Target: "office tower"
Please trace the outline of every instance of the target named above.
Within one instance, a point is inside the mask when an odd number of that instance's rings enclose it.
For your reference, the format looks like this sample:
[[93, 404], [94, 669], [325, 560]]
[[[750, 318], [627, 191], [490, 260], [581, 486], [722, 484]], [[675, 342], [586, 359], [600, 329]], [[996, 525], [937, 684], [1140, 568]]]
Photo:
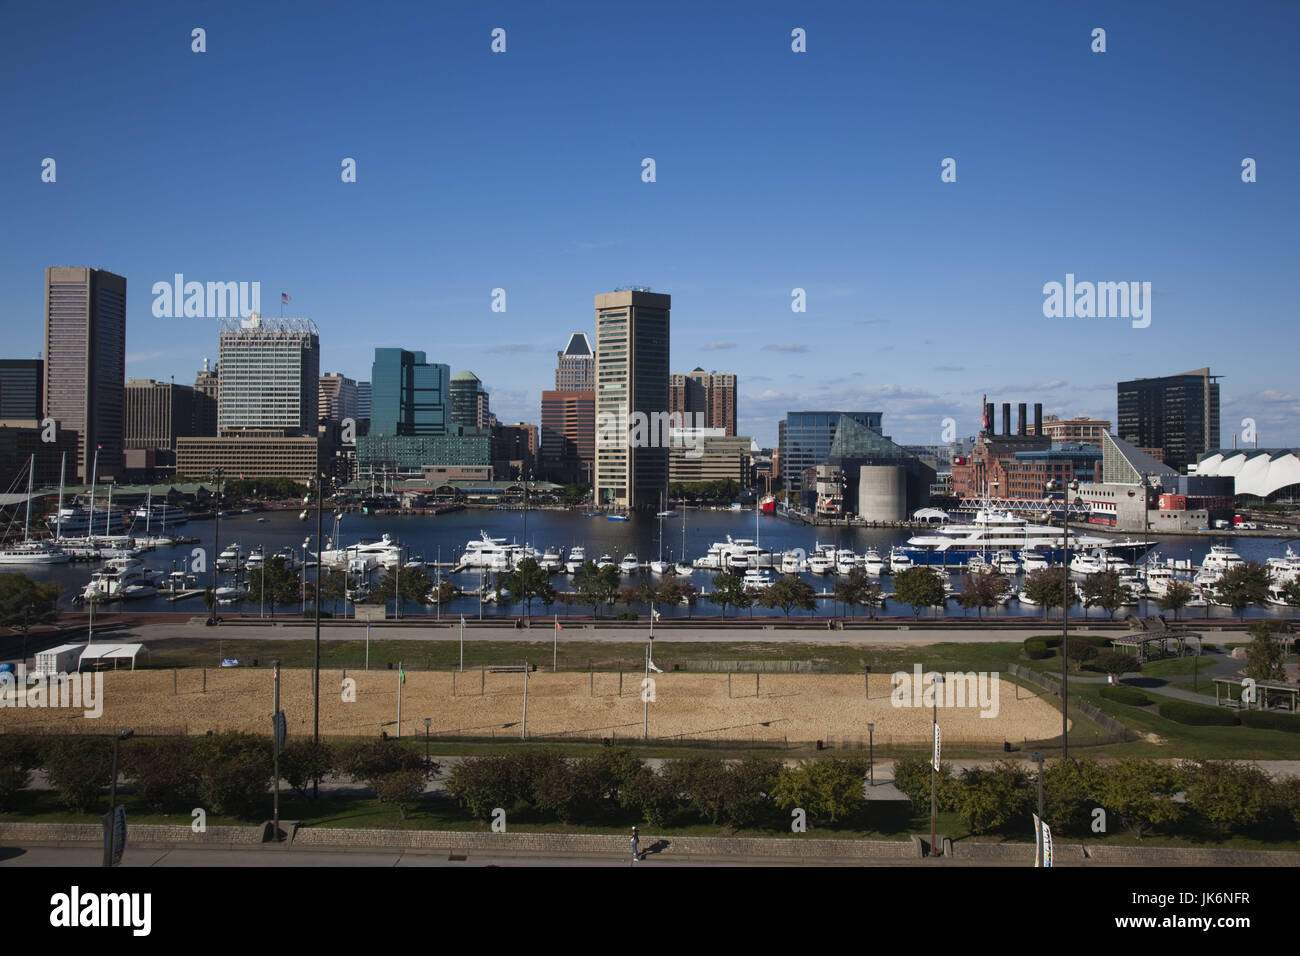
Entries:
[[736, 436], [736, 404], [737, 376], [730, 373], [707, 372], [698, 367], [689, 374], [670, 374], [670, 411], [682, 416], [681, 420], [686, 427], [699, 427], [722, 430], [726, 436]]
[[372, 398], [370, 435], [391, 437], [422, 435], [445, 435], [450, 422], [448, 387], [451, 376], [449, 365], [427, 363], [425, 353], [395, 348], [377, 348], [372, 366]]
[[541, 459], [544, 472], [552, 482], [591, 484], [595, 452], [595, 390], [547, 390], [542, 392], [541, 411]]
[[469, 428], [486, 428], [491, 426], [492, 417], [489, 407], [489, 395], [483, 388], [481, 381], [471, 371], [462, 371], [452, 377], [449, 390], [451, 406], [451, 423]]
[[194, 387], [193, 424], [190, 434], [197, 436], [215, 437], [217, 433], [219, 391], [219, 370], [210, 368], [206, 357], [203, 368], [196, 375]]
[[174, 451], [176, 438], [193, 435], [196, 390], [192, 387], [147, 379], [131, 379], [124, 388], [124, 447], [128, 450], [148, 449], [170, 453]]
[[45, 379], [44, 416], [55, 419], [59, 427], [77, 431], [79, 438], [75, 472], [85, 482], [91, 477], [95, 452], [99, 450], [99, 477], [110, 478], [121, 472], [123, 461], [122, 427], [125, 350], [126, 279], [106, 271], [85, 267], [50, 267], [46, 269], [45, 308]]
[[564, 350], [557, 353], [557, 363], [555, 377], [555, 391], [595, 391], [595, 356], [586, 334], [582, 332], [573, 332]]
[[317, 330], [311, 320], [264, 318], [255, 313], [248, 318], [220, 320], [218, 430], [221, 435], [248, 429], [272, 429], [315, 437], [316, 432], [320, 349]]
[[537, 468], [538, 426], [526, 423], [518, 423], [511, 425], [494, 422], [490, 431], [490, 445], [494, 478], [498, 480], [512, 480], [520, 478], [537, 478]]
[[40, 359], [2, 359], [0, 363], [0, 420], [39, 421], [42, 417], [44, 362]]
[[1163, 463], [1185, 474], [1188, 465], [1196, 462], [1209, 450], [1220, 446], [1220, 398], [1218, 376], [1211, 375], [1207, 367], [1178, 375], [1121, 382], [1117, 385], [1117, 436], [1141, 449], [1161, 450]]
[[318, 403], [319, 421], [341, 422], [345, 419], [351, 419], [355, 422], [357, 416], [357, 382], [336, 372], [322, 375], [319, 380]]
[[598, 505], [617, 508], [658, 508], [668, 485], [669, 356], [671, 296], [640, 290], [621, 290], [595, 296], [597, 377], [596, 388], [597, 435], [595, 492]]
[[367, 429], [371, 418], [372, 398], [372, 392], [371, 381], [357, 381], [357, 417], [359, 427], [363, 422]]
[[841, 416], [846, 416], [878, 434], [882, 433], [882, 412], [797, 411], [788, 412], [780, 430], [780, 442], [778, 455], [785, 489], [789, 492], [800, 492], [803, 488], [803, 478], [806, 471], [828, 463], [829, 456]]

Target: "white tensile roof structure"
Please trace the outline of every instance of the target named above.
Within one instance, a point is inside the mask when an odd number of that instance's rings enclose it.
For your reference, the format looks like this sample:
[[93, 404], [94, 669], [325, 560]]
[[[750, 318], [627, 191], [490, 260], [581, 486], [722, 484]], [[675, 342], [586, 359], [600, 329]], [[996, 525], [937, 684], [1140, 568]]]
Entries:
[[1209, 453], [1198, 462], [1196, 474], [1203, 476], [1230, 476], [1235, 478], [1235, 494], [1249, 494], [1264, 498], [1290, 485], [1300, 484], [1300, 449], [1253, 449], [1218, 449]]
[[117, 660], [130, 660], [132, 669], [135, 668], [136, 657], [142, 652], [149, 656], [149, 650], [142, 644], [137, 643], [127, 644], [117, 644], [107, 642], [97, 644], [93, 643], [86, 646], [79, 660], [79, 669], [97, 661], [113, 661], [115, 668]]

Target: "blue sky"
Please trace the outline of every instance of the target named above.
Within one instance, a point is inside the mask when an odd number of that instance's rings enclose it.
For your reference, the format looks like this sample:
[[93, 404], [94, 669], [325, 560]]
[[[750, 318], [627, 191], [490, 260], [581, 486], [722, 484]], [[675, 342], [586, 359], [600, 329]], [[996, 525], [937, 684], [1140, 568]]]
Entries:
[[[8, 358], [35, 356], [41, 348], [44, 266], [98, 265], [128, 277], [128, 376], [189, 381], [218, 343], [213, 319], [153, 317], [151, 285], [180, 271], [191, 281], [261, 281], [264, 314], [278, 315], [281, 290], [321, 329], [323, 368], [367, 379], [374, 346], [403, 346], [481, 376], [501, 419], [538, 421], [540, 391], [553, 385], [554, 354], [573, 329], [591, 330], [594, 294], [632, 283], [673, 295], [672, 366], [738, 373], [740, 430], [770, 445], [788, 408], [883, 410], [886, 433], [905, 442], [937, 442], [945, 416], [975, 432], [980, 400], [1044, 402], [1048, 414], [1115, 416], [1115, 382], [1208, 366], [1223, 377], [1223, 443], [1247, 416], [1257, 421], [1261, 445], [1300, 445], [1300, 384], [1296, 380], [1298, 156], [1300, 5], [1291, 2], [1215, 3], [419, 3], [9, 4], [0, 43], [0, 295]], [[1152, 282], [1152, 325], [1140, 330], [1124, 319], [1044, 318], [1042, 285], [1070, 273], [1080, 280]], [[1258, 182], [1241, 182], [1242, 157], [1258, 161]], [[342, 158], [357, 160], [357, 183], [340, 182]], [[191, 53], [192, 28], [207, 30], [207, 53]], [[57, 182], [40, 182], [42, 158], [57, 160]], [[957, 182], [940, 182], [940, 161], [957, 160]], [[1106, 53], [1090, 52], [1092, 28], [1106, 29]], [[791, 52], [793, 28], [807, 30], [807, 53]], [[641, 182], [642, 158], [655, 158], [657, 182]], [[807, 312], [790, 311], [793, 288], [806, 289]], [[506, 29], [506, 53], [490, 52], [495, 27]], [[495, 287], [506, 289], [507, 312], [490, 311]]]

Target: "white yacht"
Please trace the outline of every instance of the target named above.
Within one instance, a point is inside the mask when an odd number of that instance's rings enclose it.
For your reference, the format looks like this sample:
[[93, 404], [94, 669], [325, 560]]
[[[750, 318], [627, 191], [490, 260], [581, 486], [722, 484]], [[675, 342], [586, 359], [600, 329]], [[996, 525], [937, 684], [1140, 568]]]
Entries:
[[631, 574], [636, 573], [639, 568], [638, 560], [634, 553], [629, 553], [623, 557], [619, 563], [619, 569], [621, 574]]
[[1006, 576], [1012, 576], [1018, 573], [1020, 569], [1020, 563], [1015, 556], [1010, 550], [1002, 550], [997, 553], [993, 560], [993, 564], [999, 573]]
[[153, 503], [151, 502], [136, 509], [133, 515], [133, 530], [150, 531], [161, 531], [169, 527], [180, 525], [188, 522], [189, 516], [185, 509], [163, 502]]
[[742, 583], [744, 588], [749, 589], [758, 589], [765, 588], [771, 585], [772, 581], [769, 571], [761, 569], [751, 568], [745, 572]]
[[92, 516], [87, 508], [79, 505], [73, 505], [57, 509], [55, 513], [46, 517], [45, 526], [54, 534], [60, 537], [85, 537], [91, 534], [98, 536], [120, 535], [126, 531], [126, 514], [120, 510], [107, 511], [103, 508], [97, 508]]
[[1104, 572], [1106, 568], [1104, 555], [1081, 553], [1075, 555], [1070, 561], [1070, 571], [1075, 574], [1088, 575]]
[[872, 548], [867, 550], [863, 557], [862, 569], [866, 574], [877, 577], [884, 573], [886, 569], [886, 564], [876, 549]]
[[1300, 576], [1300, 556], [1297, 556], [1292, 548], [1288, 546], [1284, 557], [1271, 557], [1267, 559], [1266, 564], [1271, 580], [1278, 584], [1283, 584]]
[[7, 545], [0, 549], [0, 565], [47, 565], [68, 563], [71, 556], [47, 540], [26, 540]]
[[1244, 563], [1242, 558], [1231, 547], [1224, 545], [1212, 545], [1210, 551], [1202, 562], [1203, 569], [1210, 571], [1221, 573]]
[[809, 555], [808, 562], [808, 569], [810, 573], [824, 575], [832, 573], [835, 568], [835, 553], [831, 547], [818, 545], [816, 550]]
[[837, 574], [846, 574], [858, 566], [858, 556], [850, 549], [838, 549], [835, 554], [835, 565]]
[[1021, 550], [1019, 558], [1023, 572], [1027, 575], [1033, 571], [1048, 567], [1049, 563], [1046, 557], [1040, 552], [1034, 549], [1030, 548]]
[[578, 545], [570, 549], [568, 558], [565, 564], [565, 569], [569, 575], [576, 574], [586, 561], [585, 547]]
[[[935, 531], [910, 537], [904, 549], [916, 564], [936, 564], [960, 567], [974, 557], [1009, 549], [1015, 556], [1028, 548], [1043, 553], [1049, 562], [1060, 562], [1064, 556], [1064, 529], [1045, 525], [1035, 525], [1008, 512], [980, 509], [970, 523], [945, 524]], [[1099, 549], [1131, 558], [1146, 553], [1153, 542], [1131, 540], [1115, 541], [1099, 536], [1082, 534], [1075, 528], [1070, 529], [1070, 547], [1072, 551]]]
[[225, 605], [233, 604], [247, 597], [248, 593], [248, 588], [244, 585], [230, 585], [217, 588], [214, 593], [217, 603]]
[[914, 565], [911, 559], [905, 552], [900, 549], [891, 549], [889, 556], [889, 568], [892, 575], [909, 569]]
[[506, 543], [506, 539], [490, 537], [486, 531], [481, 531], [481, 538], [467, 542], [461, 557], [461, 564], [468, 568], [480, 568], [494, 570], [502, 570], [509, 562], [510, 547]]
[[614, 567], [615, 565], [611, 555], [607, 553], [601, 555], [597, 563], [598, 568]]
[[781, 556], [780, 567], [781, 574], [796, 574], [808, 570], [808, 562], [804, 558], [801, 551], [796, 550], [784, 552]]
[[383, 567], [388, 568], [396, 567], [399, 563], [403, 563], [403, 548], [391, 539], [390, 534], [384, 533], [379, 541], [363, 541], [343, 549], [328, 549], [322, 552], [321, 561], [325, 564], [335, 566], [357, 562], [363, 562], [367, 568]]
[[548, 547], [539, 560], [539, 564], [542, 569], [548, 573], [557, 573], [563, 570], [565, 566], [564, 557], [561, 549], [554, 547]]
[[237, 543], [232, 543], [223, 550], [218, 557], [216, 567], [218, 571], [233, 571], [238, 569], [241, 565], [243, 561], [243, 557], [240, 547]]

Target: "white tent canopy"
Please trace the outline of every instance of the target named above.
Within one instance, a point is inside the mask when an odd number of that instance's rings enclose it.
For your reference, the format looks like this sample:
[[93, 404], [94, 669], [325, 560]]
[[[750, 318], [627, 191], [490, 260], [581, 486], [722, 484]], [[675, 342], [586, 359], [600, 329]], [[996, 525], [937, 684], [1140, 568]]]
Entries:
[[143, 644], [123, 644], [101, 643], [86, 645], [84, 650], [79, 659], [79, 669], [89, 664], [112, 661], [115, 668], [117, 660], [130, 660], [132, 669], [134, 670], [137, 656], [142, 652], [148, 657], [150, 652]]
[[927, 521], [934, 520], [945, 521], [949, 520], [949, 515], [941, 509], [935, 508], [923, 508], [914, 512], [912, 516], [914, 520]]

